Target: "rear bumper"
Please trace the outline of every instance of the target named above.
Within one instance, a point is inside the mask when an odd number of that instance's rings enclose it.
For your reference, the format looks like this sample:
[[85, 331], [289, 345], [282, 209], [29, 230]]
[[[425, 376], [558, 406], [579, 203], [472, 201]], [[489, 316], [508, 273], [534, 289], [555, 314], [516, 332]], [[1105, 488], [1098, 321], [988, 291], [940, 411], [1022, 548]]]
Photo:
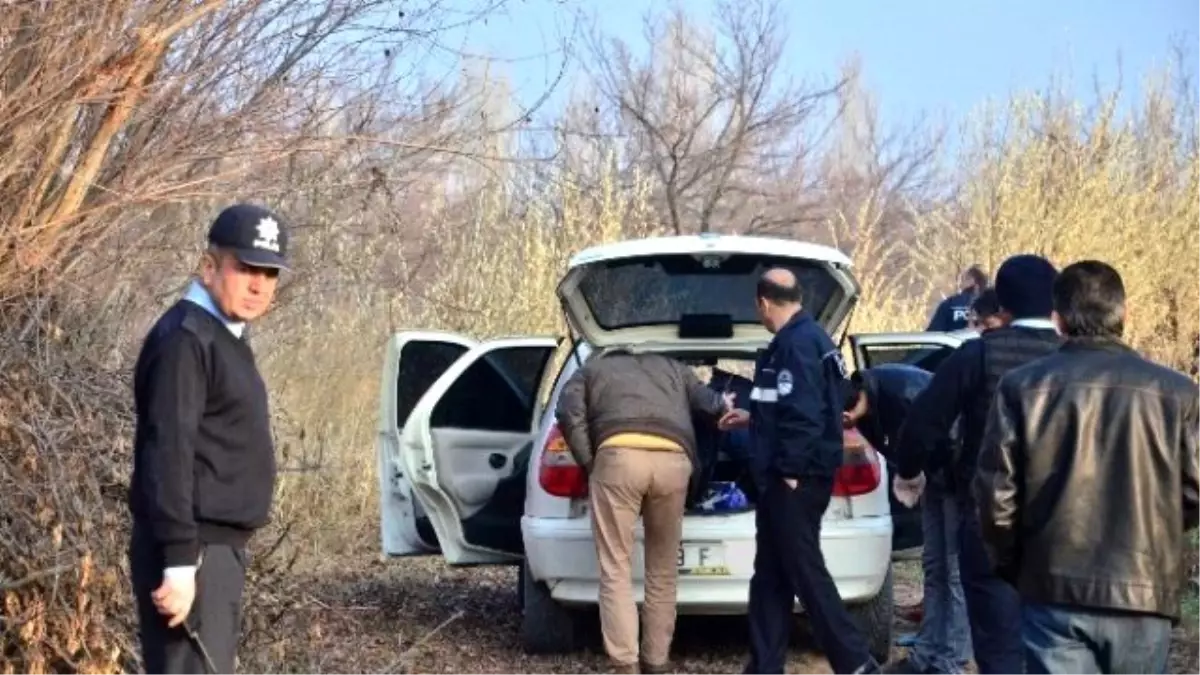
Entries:
[[[525, 516], [521, 522], [526, 555], [526, 563], [533, 578], [546, 583], [553, 598], [566, 605], [596, 605], [599, 591], [597, 558], [589, 520], [585, 518], [561, 519]], [[681, 614], [744, 614], [747, 606], [755, 552], [754, 513], [723, 517], [694, 518], [685, 521], [683, 541], [719, 542], [724, 545], [726, 565], [730, 568], [730, 576], [682, 576], [678, 577], [677, 604]], [[829, 570], [843, 599], [849, 604], [864, 603], [875, 597], [881, 589], [890, 565], [893, 527], [890, 516], [864, 517], [825, 523], [822, 528], [822, 549]], [[635, 599], [640, 603], [644, 597], [642, 532], [639, 526], [635, 533], [633, 580]]]

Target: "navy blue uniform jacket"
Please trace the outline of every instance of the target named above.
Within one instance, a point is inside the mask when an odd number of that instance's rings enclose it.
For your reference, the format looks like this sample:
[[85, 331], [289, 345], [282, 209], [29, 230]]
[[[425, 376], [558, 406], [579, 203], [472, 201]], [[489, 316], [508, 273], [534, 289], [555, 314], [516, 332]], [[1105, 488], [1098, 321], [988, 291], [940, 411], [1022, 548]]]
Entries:
[[845, 364], [840, 352], [823, 328], [806, 311], [801, 311], [782, 327], [757, 360], [753, 389], [751, 393], [751, 424], [754, 476], [761, 488], [772, 478], [799, 478], [809, 476], [832, 476], [842, 463], [843, 443], [841, 382], [845, 377]]
[[938, 332], [950, 332], [967, 328], [970, 308], [975, 296], [970, 292], [961, 292], [943, 300], [936, 309], [925, 331]]

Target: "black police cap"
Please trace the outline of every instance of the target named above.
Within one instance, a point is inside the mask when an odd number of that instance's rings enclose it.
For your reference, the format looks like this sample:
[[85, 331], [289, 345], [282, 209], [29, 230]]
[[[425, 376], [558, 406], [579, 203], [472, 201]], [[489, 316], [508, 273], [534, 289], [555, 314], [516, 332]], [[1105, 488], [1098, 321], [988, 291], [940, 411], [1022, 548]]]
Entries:
[[289, 269], [286, 258], [288, 242], [288, 237], [285, 225], [280, 217], [268, 209], [255, 205], [242, 203], [229, 206], [220, 213], [209, 228], [208, 240], [211, 245], [230, 251], [239, 261], [248, 266], [282, 269]]

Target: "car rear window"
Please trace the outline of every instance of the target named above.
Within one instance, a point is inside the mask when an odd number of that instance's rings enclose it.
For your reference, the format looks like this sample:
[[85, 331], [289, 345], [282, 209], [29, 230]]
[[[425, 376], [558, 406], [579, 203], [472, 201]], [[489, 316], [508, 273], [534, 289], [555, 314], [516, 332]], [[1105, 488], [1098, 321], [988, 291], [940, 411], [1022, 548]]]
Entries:
[[821, 263], [752, 255], [732, 255], [721, 260], [719, 266], [691, 254], [657, 256], [653, 258], [594, 263], [580, 282], [579, 290], [599, 325], [606, 330], [666, 323], [678, 323], [684, 314], [728, 315], [733, 323], [754, 323], [758, 321], [755, 308], [755, 288], [759, 277], [771, 267], [784, 267], [796, 274], [803, 291], [805, 308], [817, 317], [842, 293], [841, 288]]

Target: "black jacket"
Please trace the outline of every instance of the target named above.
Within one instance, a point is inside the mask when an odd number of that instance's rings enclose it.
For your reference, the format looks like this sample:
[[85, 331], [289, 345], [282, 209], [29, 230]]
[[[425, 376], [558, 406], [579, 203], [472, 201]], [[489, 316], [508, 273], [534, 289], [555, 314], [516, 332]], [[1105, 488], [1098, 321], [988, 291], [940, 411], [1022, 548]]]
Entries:
[[[969, 489], [959, 490], [959, 485], [966, 488], [975, 472], [977, 454], [989, 405], [999, 379], [1010, 370], [1057, 351], [1061, 341], [1049, 323], [1027, 321], [983, 332], [977, 339], [967, 340], [941, 363], [932, 379], [915, 400], [900, 432], [900, 438], [892, 457], [901, 478], [913, 478], [924, 471], [931, 473], [946, 470], [952, 488], [962, 496], [969, 496]], [[957, 440], [953, 440], [955, 424], [959, 426]], [[960, 451], [956, 458], [953, 452], [954, 448]]]
[[892, 449], [898, 441], [900, 429], [909, 412], [911, 405], [918, 395], [930, 382], [933, 374], [921, 368], [906, 364], [894, 363], [877, 366], [860, 371], [868, 401], [868, 413], [858, 425], [858, 429], [869, 443], [888, 458], [892, 459]]
[[129, 504], [135, 524], [146, 529], [162, 552], [167, 566], [196, 564], [202, 544], [215, 543], [243, 546], [255, 531], [268, 523], [276, 477], [276, 470], [267, 391], [249, 346], [206, 310], [183, 299], [164, 314], [147, 335], [134, 370], [134, 392], [136, 422]]
[[801, 310], [781, 328], [757, 360], [752, 394], [751, 419], [754, 476], [760, 487], [772, 476], [790, 478], [816, 476], [831, 477], [843, 462], [842, 385], [847, 373], [841, 353], [826, 332], [807, 311]]
[[1197, 427], [1200, 417], [1196, 384], [1184, 375], [1148, 361], [1117, 342], [1073, 339], [1052, 355], [1013, 370], [1002, 379], [988, 417], [974, 487], [984, 537], [1000, 575], [1018, 587], [1024, 601], [1155, 614], [1177, 619], [1184, 581], [1183, 556], [1186, 531], [1196, 527], [1198, 515]]
[[968, 326], [968, 317], [971, 305], [976, 296], [973, 292], [964, 291], [944, 299], [937, 307], [925, 331], [947, 332], [964, 329]]

